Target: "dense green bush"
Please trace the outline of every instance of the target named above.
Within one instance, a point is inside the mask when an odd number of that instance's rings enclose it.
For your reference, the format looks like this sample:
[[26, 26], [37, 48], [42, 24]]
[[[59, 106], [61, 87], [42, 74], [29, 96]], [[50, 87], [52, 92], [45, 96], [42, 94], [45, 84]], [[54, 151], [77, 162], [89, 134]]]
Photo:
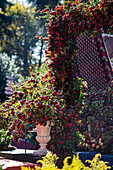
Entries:
[[5, 150], [3, 149], [7, 148], [11, 141], [11, 134], [6, 131], [3, 129], [1, 129], [0, 132], [0, 150]]
[[91, 150], [96, 150], [94, 151], [100, 152], [106, 154], [113, 154], [113, 134], [112, 136], [113, 130], [113, 79], [112, 78], [105, 90], [97, 90], [94, 88], [92, 88], [92, 90], [90, 92], [86, 93], [84, 103], [82, 112], [81, 117], [82, 123], [80, 128], [82, 133], [85, 137], [85, 140], [83, 145], [80, 144], [79, 147], [85, 147], [85, 146]]

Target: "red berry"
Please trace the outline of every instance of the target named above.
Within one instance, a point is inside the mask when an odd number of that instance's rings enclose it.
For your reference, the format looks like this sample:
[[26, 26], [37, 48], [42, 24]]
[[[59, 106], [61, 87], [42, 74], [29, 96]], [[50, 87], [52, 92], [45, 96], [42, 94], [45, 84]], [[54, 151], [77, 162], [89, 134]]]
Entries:
[[38, 100], [35, 100], [35, 103], [38, 103]]
[[18, 106], [19, 111], [21, 108], [21, 106]]
[[49, 13], [51, 14], [49, 15], [56, 15], [56, 12], [54, 11]]
[[43, 118], [40, 118], [40, 122], [44, 121], [43, 120]]
[[71, 140], [71, 136], [70, 137], [69, 135], [68, 140]]
[[62, 139], [65, 139], [65, 136], [63, 136]]
[[30, 105], [27, 104], [26, 107], [29, 108], [30, 108]]
[[62, 145], [65, 143], [62, 141], [59, 143]]
[[38, 13], [40, 13], [39, 9], [37, 12]]
[[18, 113], [18, 118], [21, 118], [21, 113]]
[[11, 108], [11, 111], [15, 110], [13, 109], [15, 108]]
[[29, 113], [29, 116], [32, 116], [32, 113]]
[[39, 37], [35, 36], [36, 39], [39, 39]]
[[48, 108], [51, 106], [48, 104], [47, 107]]
[[20, 134], [22, 134], [22, 131], [19, 131]]
[[71, 117], [71, 114], [66, 115], [69, 117]]
[[42, 106], [42, 103], [38, 103], [38, 105], [41, 109]]
[[70, 119], [67, 117], [65, 117], [65, 120], [68, 121]]
[[46, 92], [46, 91], [44, 91], [43, 93], [45, 96]]
[[20, 124], [20, 128], [23, 128], [25, 126], [22, 124]]
[[78, 36], [74, 35], [74, 39], [78, 38], [76, 37]]
[[55, 108], [59, 108], [59, 105], [58, 104], [54, 105], [57, 107]]
[[48, 116], [46, 114], [44, 118], [46, 120], [48, 120]]
[[72, 92], [75, 94], [77, 94], [77, 91]]
[[62, 111], [64, 111], [64, 108], [61, 108]]
[[47, 8], [43, 9], [43, 12], [50, 11], [48, 10], [50, 9]]
[[11, 135], [10, 132], [7, 132], [7, 136], [10, 136]]
[[72, 33], [72, 30], [70, 30], [70, 33]]
[[36, 116], [34, 114], [33, 118], [36, 119]]
[[32, 130], [32, 127], [31, 126], [27, 129]]
[[40, 125], [42, 125], [42, 122], [39, 122]]
[[70, 127], [73, 127], [73, 123], [70, 123]]

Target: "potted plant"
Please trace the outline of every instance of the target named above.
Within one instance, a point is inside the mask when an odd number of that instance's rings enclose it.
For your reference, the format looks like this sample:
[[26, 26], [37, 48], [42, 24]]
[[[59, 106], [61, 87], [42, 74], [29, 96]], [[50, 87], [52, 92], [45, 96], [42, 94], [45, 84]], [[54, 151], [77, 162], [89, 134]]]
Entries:
[[[47, 145], [44, 142], [49, 142], [50, 138], [50, 137], [47, 139], [47, 136], [51, 135], [50, 134], [51, 122], [52, 124], [53, 120], [58, 119], [60, 112], [60, 108], [63, 107], [63, 102], [60, 91], [58, 92], [55, 91], [51, 83], [52, 80], [49, 80], [49, 76], [46, 80], [41, 77], [38, 72], [33, 72], [31, 68], [30, 70], [30, 74], [31, 76], [23, 83], [19, 85], [13, 85], [12, 88], [12, 94], [10, 98], [6, 102], [2, 104], [2, 112], [5, 113], [7, 112], [7, 115], [10, 119], [10, 131], [12, 134], [14, 139], [16, 140], [21, 137], [27, 137], [29, 130], [32, 130], [36, 125], [37, 129], [37, 140], [41, 142], [39, 138], [40, 134], [38, 133], [42, 130], [38, 130], [40, 126], [41, 128], [43, 125], [45, 130], [46, 126], [48, 130], [47, 132], [46, 139], [48, 140], [45, 141], [43, 138], [43, 147]], [[43, 133], [42, 136], [44, 136]]]

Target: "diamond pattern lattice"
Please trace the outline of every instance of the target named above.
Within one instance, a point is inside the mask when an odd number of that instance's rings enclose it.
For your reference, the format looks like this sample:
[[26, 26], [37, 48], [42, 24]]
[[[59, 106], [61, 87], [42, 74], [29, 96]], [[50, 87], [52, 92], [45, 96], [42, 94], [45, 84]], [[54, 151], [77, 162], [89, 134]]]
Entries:
[[84, 32], [82, 36], [77, 37], [77, 45], [79, 49], [77, 53], [78, 53], [77, 60], [78, 73], [81, 78], [85, 81], [87, 82], [88, 89], [91, 89], [91, 87], [96, 87], [96, 89], [103, 89], [107, 86], [107, 82], [110, 80], [111, 76], [111, 70], [112, 70], [103, 44], [102, 39], [98, 36], [95, 38], [90, 37], [88, 34], [88, 32]]

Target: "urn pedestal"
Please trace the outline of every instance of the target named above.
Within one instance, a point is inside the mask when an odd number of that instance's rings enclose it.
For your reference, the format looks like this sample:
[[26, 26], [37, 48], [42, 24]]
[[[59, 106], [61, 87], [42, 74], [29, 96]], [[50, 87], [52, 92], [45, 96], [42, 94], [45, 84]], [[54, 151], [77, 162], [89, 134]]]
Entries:
[[49, 121], [48, 121], [46, 125], [47, 126], [39, 125], [40, 124], [36, 125], [37, 134], [36, 139], [39, 143], [40, 147], [40, 148], [33, 153], [35, 156], [44, 156], [48, 153], [46, 152], [49, 151], [46, 147], [48, 142], [51, 140], [50, 132], [51, 128], [51, 125]]

